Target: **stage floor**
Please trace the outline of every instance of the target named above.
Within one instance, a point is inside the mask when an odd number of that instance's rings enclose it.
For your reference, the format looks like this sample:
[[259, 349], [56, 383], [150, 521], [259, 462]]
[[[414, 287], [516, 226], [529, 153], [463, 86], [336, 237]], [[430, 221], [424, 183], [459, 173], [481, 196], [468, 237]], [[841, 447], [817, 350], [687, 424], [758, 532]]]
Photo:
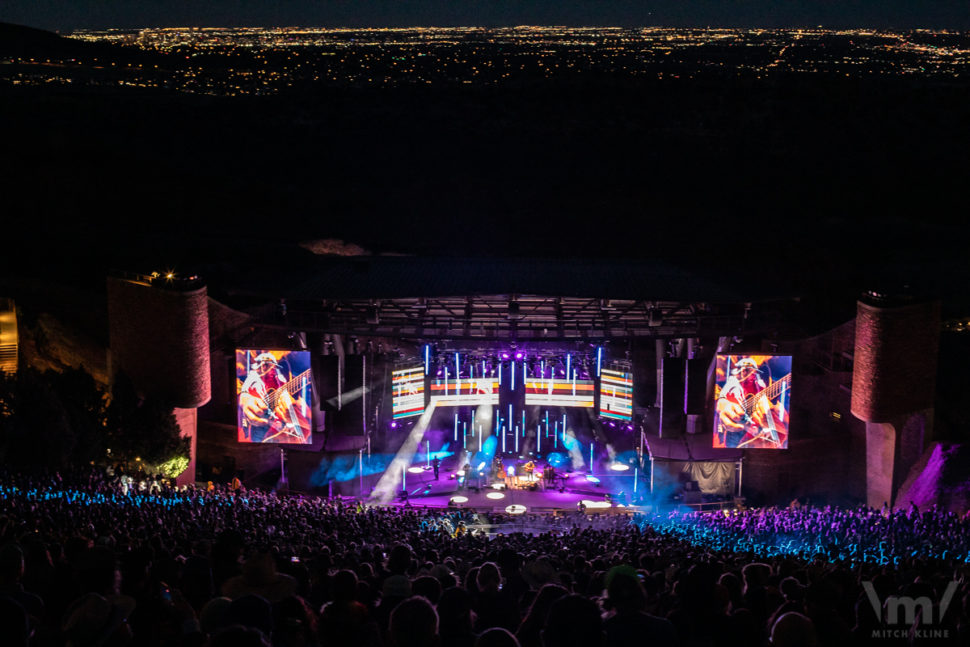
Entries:
[[[604, 482], [594, 483], [584, 474], [571, 474], [555, 481], [555, 487], [538, 487], [534, 489], [506, 488], [496, 489], [489, 483], [480, 483], [474, 480], [462, 485], [453, 473], [442, 470], [438, 479], [434, 478], [433, 470], [426, 468], [419, 473], [409, 472], [407, 476], [408, 503], [414, 507], [447, 507], [454, 497], [464, 497], [468, 500], [454, 503], [458, 508], [498, 512], [505, 511], [509, 505], [525, 506], [525, 512], [575, 512], [585, 500], [588, 512], [607, 512], [613, 507], [607, 497], [611, 492]], [[400, 497], [395, 503], [404, 503]]]

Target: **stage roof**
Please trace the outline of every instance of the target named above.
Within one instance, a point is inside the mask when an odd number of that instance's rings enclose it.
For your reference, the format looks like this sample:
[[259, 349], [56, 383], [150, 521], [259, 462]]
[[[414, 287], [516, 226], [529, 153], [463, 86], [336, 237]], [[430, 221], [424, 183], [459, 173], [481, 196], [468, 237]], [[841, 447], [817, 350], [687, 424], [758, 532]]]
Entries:
[[735, 462], [741, 459], [744, 450], [736, 449], [716, 449], [712, 447], [712, 434], [687, 434], [671, 437], [660, 438], [654, 435], [647, 435], [646, 440], [650, 456], [655, 460], [701, 462]]
[[572, 261], [512, 258], [474, 258], [380, 257], [375, 256], [292, 258], [269, 278], [265, 273], [234, 277], [230, 297], [262, 301], [262, 308], [247, 308], [264, 325], [331, 333], [425, 339], [493, 339], [546, 341], [646, 337], [720, 336], [769, 329], [777, 323], [770, 304], [785, 301], [749, 284], [724, 285], [664, 263], [647, 261], [581, 260]]

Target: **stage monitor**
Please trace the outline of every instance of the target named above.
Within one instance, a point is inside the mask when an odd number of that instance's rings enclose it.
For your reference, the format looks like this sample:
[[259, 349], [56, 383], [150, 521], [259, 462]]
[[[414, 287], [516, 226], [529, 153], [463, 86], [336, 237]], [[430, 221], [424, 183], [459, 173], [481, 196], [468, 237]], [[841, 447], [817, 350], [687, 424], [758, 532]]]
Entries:
[[439, 407], [456, 406], [479, 406], [483, 405], [498, 406], [500, 385], [498, 378], [486, 377], [470, 378], [447, 379], [435, 378], [430, 385], [431, 400]]
[[531, 378], [525, 382], [525, 406], [535, 405], [590, 408], [594, 408], [594, 383], [588, 380], [572, 379], [573, 380], [549, 378]]
[[425, 373], [423, 365], [412, 368], [408, 368], [392, 371], [392, 405], [393, 419], [398, 419], [421, 415], [425, 408]]
[[788, 445], [792, 357], [773, 355], [719, 355], [716, 360], [714, 435], [712, 444], [716, 448], [765, 449], [786, 449]]
[[604, 369], [600, 373], [600, 396], [599, 415], [606, 418], [624, 421], [631, 421], [633, 410], [633, 373]]
[[312, 424], [312, 385], [310, 363], [311, 354], [306, 351], [236, 349], [236, 372], [238, 403], [237, 416], [238, 441], [252, 443], [311, 444]]

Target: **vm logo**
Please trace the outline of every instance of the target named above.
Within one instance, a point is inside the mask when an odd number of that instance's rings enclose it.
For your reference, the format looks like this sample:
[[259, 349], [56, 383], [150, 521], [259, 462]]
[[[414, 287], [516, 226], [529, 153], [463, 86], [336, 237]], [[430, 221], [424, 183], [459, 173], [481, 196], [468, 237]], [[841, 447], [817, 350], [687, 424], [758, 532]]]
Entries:
[[[885, 602], [886, 617], [882, 618], [883, 607], [871, 581], [866, 581], [861, 584], [875, 613], [888, 624], [893, 625], [900, 623], [899, 614], [901, 607], [903, 611], [903, 621], [908, 625], [914, 625], [918, 608], [920, 612], [921, 624], [926, 626], [934, 624], [933, 611], [933, 601], [927, 596], [921, 596], [914, 598], [906, 596], [888, 596]], [[945, 590], [939, 604], [939, 617], [937, 621], [942, 620], [956, 592], [958, 585], [957, 581], [950, 581]]]

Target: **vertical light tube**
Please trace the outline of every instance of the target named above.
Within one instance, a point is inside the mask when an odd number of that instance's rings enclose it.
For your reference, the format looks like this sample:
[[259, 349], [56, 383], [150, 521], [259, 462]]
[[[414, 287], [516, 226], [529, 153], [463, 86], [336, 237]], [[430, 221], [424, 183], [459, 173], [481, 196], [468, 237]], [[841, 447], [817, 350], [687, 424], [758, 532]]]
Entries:
[[454, 440], [457, 444], [458, 436], [458, 414], [456, 411], [454, 418]]

